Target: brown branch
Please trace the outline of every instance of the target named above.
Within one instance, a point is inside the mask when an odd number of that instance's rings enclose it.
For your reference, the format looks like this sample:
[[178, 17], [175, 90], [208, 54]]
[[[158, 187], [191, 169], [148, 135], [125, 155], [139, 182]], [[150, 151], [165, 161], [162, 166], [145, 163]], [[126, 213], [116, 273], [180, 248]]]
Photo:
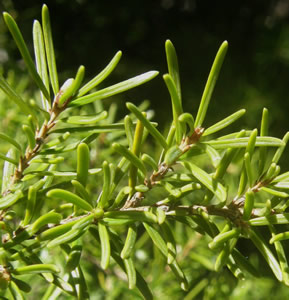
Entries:
[[[200, 139], [205, 129], [201, 127], [197, 127], [191, 135], [184, 138], [179, 146], [179, 148], [181, 151], [179, 156], [175, 158], [175, 160], [170, 164], [169, 165], [164, 162], [160, 163], [158, 167], [158, 170], [153, 172], [149, 179], [144, 179], [144, 184], [150, 189], [152, 189], [157, 183], [159, 181], [164, 178], [164, 177], [177, 161], [180, 157], [193, 147]], [[123, 207], [123, 209], [126, 209], [132, 207], [136, 207], [141, 204], [141, 203], [144, 198], [144, 193], [137, 192], [135, 194], [128, 198]]]

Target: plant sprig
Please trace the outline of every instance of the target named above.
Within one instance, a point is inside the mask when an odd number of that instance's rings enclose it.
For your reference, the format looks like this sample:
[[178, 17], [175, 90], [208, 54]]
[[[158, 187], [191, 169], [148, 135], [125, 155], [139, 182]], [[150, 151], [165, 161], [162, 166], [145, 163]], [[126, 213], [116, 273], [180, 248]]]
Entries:
[[[171, 98], [172, 114], [167, 137], [158, 129], [145, 105], [125, 104], [130, 113], [119, 121], [115, 120], [115, 105], [104, 111], [101, 100], [144, 84], [158, 75], [158, 71], [151, 71], [98, 90], [94, 90], [116, 67], [122, 55], [119, 50], [105, 69], [85, 84], [85, 66], [80, 66], [74, 78], [68, 78], [60, 87], [48, 8], [45, 4], [42, 9], [42, 22], [35, 21], [33, 27], [35, 64], [16, 23], [8, 13], [4, 13], [4, 19], [31, 76], [39, 91], [39, 98], [27, 102], [2, 75], [0, 79], [0, 88], [25, 116], [25, 123], [19, 122], [26, 144], [0, 132], [0, 139], [11, 148], [7, 154], [0, 154], [0, 159], [4, 160], [0, 206], [1, 239], [0, 244], [0, 281], [1, 295], [22, 299], [22, 293], [32, 290], [27, 277], [20, 281], [18, 275], [35, 274], [50, 285], [43, 297], [48, 299], [55, 291], [68, 294], [79, 299], [88, 299], [95, 286], [88, 274], [90, 268], [85, 263], [86, 259], [93, 261], [100, 282], [104, 276], [119, 276], [117, 265], [126, 273], [129, 289], [138, 291], [144, 299], [153, 299], [146, 274], [138, 271], [148, 262], [153, 269], [153, 253], [160, 264], [169, 266], [186, 299], [190, 299], [208, 284], [213, 285], [214, 272], [205, 279], [200, 275], [194, 275], [199, 284], [193, 286], [191, 275], [186, 269], [185, 262], [190, 261], [185, 253], [191, 242], [185, 232], [192, 229], [195, 248], [206, 246], [216, 261], [208, 261], [205, 255], [192, 254], [192, 259], [198, 261], [200, 270], [205, 265], [209, 272], [222, 271], [225, 266], [237, 280], [246, 278], [247, 273], [258, 277], [256, 266], [249, 261], [237, 242], [242, 239], [248, 239], [264, 259], [277, 279], [287, 285], [289, 276], [284, 240], [289, 239], [288, 231], [273, 225], [288, 224], [289, 172], [282, 172], [279, 163], [289, 137], [288, 133], [281, 139], [269, 135], [268, 109], [263, 110], [260, 132], [256, 129], [222, 135], [220, 130], [227, 128], [246, 113], [243, 108], [207, 128], [203, 124], [228, 47], [228, 42], [222, 43], [213, 63], [196, 116], [184, 111], [177, 53], [171, 41], [167, 40], [165, 46], [169, 73], [162, 76]], [[256, 226], [268, 228], [271, 235], [268, 242]], [[155, 147], [145, 141], [149, 134], [155, 142]], [[143, 252], [150, 257], [141, 262]], [[198, 244], [199, 235], [207, 237]], [[231, 183], [230, 176], [237, 182], [236, 187]], [[275, 149], [275, 155], [270, 154], [269, 148]], [[92, 103], [88, 113], [85, 105]], [[275, 252], [270, 248], [269, 243], [274, 244]]]

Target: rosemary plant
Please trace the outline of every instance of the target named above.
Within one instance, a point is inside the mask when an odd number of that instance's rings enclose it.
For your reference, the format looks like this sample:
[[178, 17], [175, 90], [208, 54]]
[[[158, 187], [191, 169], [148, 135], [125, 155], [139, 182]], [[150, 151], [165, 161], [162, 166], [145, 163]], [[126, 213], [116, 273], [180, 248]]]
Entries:
[[[289, 224], [288, 204], [289, 172], [282, 172], [278, 163], [289, 137], [288, 132], [282, 140], [268, 135], [268, 110], [264, 108], [259, 129], [243, 130], [224, 135], [219, 133], [246, 113], [243, 108], [215, 124], [207, 126], [206, 114], [217, 79], [228, 48], [228, 42], [223, 42], [213, 63], [196, 116], [183, 110], [178, 62], [175, 48], [169, 40], [165, 44], [168, 72], [163, 77], [171, 99], [172, 117], [166, 136], [159, 131], [145, 102], [138, 107], [132, 103], [127, 103], [128, 114], [120, 121], [115, 120], [116, 105], [112, 104], [106, 112], [103, 108], [101, 100], [141, 85], [157, 76], [159, 72], [151, 71], [104, 88], [97, 88], [116, 67], [122, 54], [119, 50], [104, 70], [85, 84], [85, 66], [80, 66], [74, 78], [69, 78], [59, 87], [58, 75], [48, 9], [44, 4], [42, 11], [42, 22], [35, 21], [33, 25], [34, 59], [30, 54], [19, 29], [13, 18], [5, 11], [4, 19], [25, 63], [31, 78], [40, 92], [27, 101], [4, 75], [0, 75], [0, 87], [3, 92], [2, 98], [15, 104], [22, 124], [21, 133], [0, 134], [4, 149], [9, 145], [9, 152], [0, 154], [0, 158], [4, 161], [0, 207], [1, 240], [0, 245], [0, 292], [3, 299], [24, 299], [25, 292], [37, 298], [50, 299], [61, 297], [65, 299], [96, 299], [96, 291], [101, 288], [105, 289], [105, 277], [122, 278], [125, 272], [128, 287], [132, 293], [127, 290], [117, 291], [118, 295], [126, 295], [126, 299], [153, 299], [154, 294], [160, 297], [152, 279], [158, 277], [141, 271], [138, 261], [158, 263], [159, 272], [174, 274], [174, 281], [179, 282], [180, 299], [192, 299], [214, 282], [200, 271], [199, 276], [191, 274], [190, 269], [196, 267], [185, 264], [187, 256], [206, 267], [213, 273], [229, 270], [236, 279], [262, 275], [255, 262], [242, 252], [241, 242], [254, 245], [278, 281], [289, 285], [289, 269], [282, 241], [289, 238], [288, 228], [278, 224]], [[201, 236], [205, 242], [212, 259], [197, 253]], [[47, 288], [39, 290], [38, 282], [46, 284]], [[265, 236], [257, 227], [268, 228]], [[150, 134], [154, 143], [145, 141]], [[114, 289], [123, 284], [117, 280]], [[152, 256], [145, 260], [146, 253]]]

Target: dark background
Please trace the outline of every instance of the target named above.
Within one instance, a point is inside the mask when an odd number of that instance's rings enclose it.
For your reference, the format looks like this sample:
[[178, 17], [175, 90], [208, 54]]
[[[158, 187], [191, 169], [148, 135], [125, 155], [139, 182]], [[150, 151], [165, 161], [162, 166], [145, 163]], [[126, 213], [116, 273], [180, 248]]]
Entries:
[[[271, 134], [282, 137], [289, 127], [289, 83], [289, 0], [263, 1], [235, 1], [153, 0], [99, 1], [80, 0], [76, 1], [66, 0], [45, 1], [50, 10], [51, 20], [58, 65], [62, 80], [74, 76], [79, 64], [85, 65], [87, 78], [92, 77], [104, 67], [118, 50], [123, 50], [123, 59], [110, 78], [104, 84], [110, 84], [153, 69], [159, 70], [161, 75], [167, 72], [164, 47], [165, 40], [169, 38], [175, 45], [179, 59], [184, 106], [187, 111], [196, 112], [212, 62], [220, 44], [227, 39], [229, 43], [229, 49], [209, 109], [205, 127], [241, 108], [247, 108], [247, 114], [237, 127], [259, 127], [262, 108], [267, 107], [271, 113]], [[171, 112], [169, 97], [161, 76], [144, 86], [121, 95], [119, 102], [130, 101], [138, 103], [145, 99], [149, 99], [156, 113], [156, 119], [163, 125]], [[32, 43], [32, 19], [41, 19], [41, 10], [42, 2], [29, 0], [21, 1], [3, 0], [0, 5], [2, 10], [7, 10], [14, 16], [27, 42]], [[20, 58], [13, 41], [1, 20], [0, 27], [0, 58], [5, 68], [11, 67]]]

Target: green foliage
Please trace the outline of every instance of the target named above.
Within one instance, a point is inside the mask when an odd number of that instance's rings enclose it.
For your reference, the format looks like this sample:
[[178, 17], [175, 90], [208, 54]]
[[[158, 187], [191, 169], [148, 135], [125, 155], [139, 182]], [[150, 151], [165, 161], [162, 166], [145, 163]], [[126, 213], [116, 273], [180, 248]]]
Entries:
[[[168, 299], [174, 293], [177, 298], [189, 300], [201, 295], [206, 299], [225, 299], [232, 295], [238, 300], [238, 280], [270, 275], [288, 287], [289, 277], [285, 243], [280, 242], [289, 238], [288, 224], [289, 172], [282, 172], [278, 163], [288, 140], [289, 133], [282, 139], [268, 136], [268, 110], [264, 108], [259, 136], [257, 129], [235, 132], [221, 136], [219, 132], [243, 116], [246, 110], [240, 110], [205, 129], [203, 125], [216, 82], [228, 47], [227, 41], [222, 44], [213, 63], [196, 116], [183, 111], [178, 61], [174, 45], [168, 40], [165, 45], [169, 73], [162, 76], [170, 94], [173, 115], [166, 136], [158, 130], [145, 103], [138, 107], [131, 103], [125, 104], [131, 113], [119, 121], [115, 121], [115, 107], [113, 103], [106, 112], [101, 100], [139, 86], [154, 78], [159, 72], [151, 71], [98, 90], [98, 86], [116, 67], [121, 57], [121, 51], [117, 53], [105, 69], [85, 84], [85, 68], [80, 66], [74, 78], [69, 78], [59, 87], [48, 8], [44, 4], [42, 12], [42, 23], [35, 21], [33, 27], [35, 65], [16, 23], [8, 13], [4, 13], [4, 19], [19, 49], [20, 53], [39, 92], [28, 101], [23, 86], [21, 90], [6, 76], [0, 76], [1, 98], [15, 103], [18, 117], [12, 116], [19, 130], [0, 133], [3, 152], [0, 157], [3, 161], [2, 194], [0, 201], [0, 226], [1, 230], [0, 253], [0, 295], [6, 299], [21, 299], [33, 289], [33, 297], [45, 299], [65, 298], [96, 299], [108, 294], [111, 299], [125, 295], [125, 299]], [[254, 249], [249, 253], [242, 248], [244, 241]], [[38, 285], [43, 286], [45, 281], [49, 288], [35, 289]], [[149, 134], [155, 143], [145, 141]], [[127, 282], [118, 280], [126, 274]], [[35, 276], [31, 286], [30, 273]]]

